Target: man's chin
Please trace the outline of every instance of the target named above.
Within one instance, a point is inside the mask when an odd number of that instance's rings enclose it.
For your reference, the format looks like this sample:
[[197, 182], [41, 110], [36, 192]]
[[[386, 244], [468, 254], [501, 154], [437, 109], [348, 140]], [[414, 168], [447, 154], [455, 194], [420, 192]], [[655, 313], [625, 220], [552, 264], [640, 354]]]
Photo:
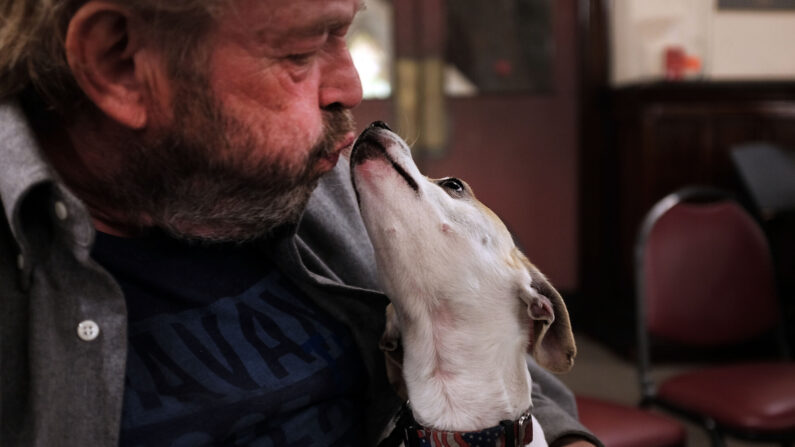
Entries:
[[208, 243], [245, 243], [258, 240], [268, 239], [277, 234], [283, 233], [286, 229], [294, 227], [300, 219], [301, 213], [278, 220], [254, 222], [243, 224], [239, 222], [228, 224], [216, 222], [205, 224], [199, 222], [179, 223], [165, 227], [166, 232], [179, 239], [191, 242]]
[[334, 169], [340, 157], [340, 152], [336, 152], [320, 159], [317, 165], [317, 171], [319, 175], [325, 174]]
[[215, 243], [240, 243], [269, 238], [287, 228], [293, 227], [299, 222], [311, 195], [317, 185], [317, 180], [310, 183], [294, 187], [286, 193], [275, 196], [264, 195], [257, 199], [236, 196], [213, 201], [210, 206], [207, 201], [194, 201], [195, 207], [185, 207], [181, 210], [171, 206], [168, 215], [163, 214], [154, 224], [176, 237], [185, 240]]

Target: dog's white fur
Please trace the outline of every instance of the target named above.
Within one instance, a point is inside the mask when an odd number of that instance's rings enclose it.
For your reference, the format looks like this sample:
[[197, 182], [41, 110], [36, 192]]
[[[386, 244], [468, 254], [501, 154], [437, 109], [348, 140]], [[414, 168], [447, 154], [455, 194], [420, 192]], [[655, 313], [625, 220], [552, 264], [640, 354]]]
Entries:
[[[420, 174], [404, 141], [387, 129], [372, 125], [358, 140], [351, 159], [352, 175], [366, 228], [374, 246], [381, 282], [394, 307], [387, 312], [387, 325], [381, 346], [392, 354], [397, 347], [397, 339], [403, 341], [402, 375], [415, 417], [421, 425], [447, 431], [473, 431], [495, 426], [502, 420], [515, 420], [531, 406], [532, 381], [525, 362], [525, 355], [530, 348], [539, 363], [554, 371], [567, 371], [572, 365], [576, 351], [565, 305], [543, 276], [516, 247], [506, 227], [489, 209], [477, 201], [466, 183], [460, 192], [454, 180], [430, 180]], [[532, 446], [546, 446], [540, 425], [534, 420], [535, 434]], [[387, 362], [392, 375], [402, 360], [393, 356]], [[398, 384], [401, 377], [390, 377]]]

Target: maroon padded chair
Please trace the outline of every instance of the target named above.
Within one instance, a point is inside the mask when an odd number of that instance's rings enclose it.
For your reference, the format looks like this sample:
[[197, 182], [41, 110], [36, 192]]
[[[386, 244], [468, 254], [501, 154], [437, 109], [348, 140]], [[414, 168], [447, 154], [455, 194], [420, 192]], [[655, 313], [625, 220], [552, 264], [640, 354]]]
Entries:
[[631, 406], [624, 405], [600, 399], [576, 395], [579, 418], [583, 425], [594, 433], [606, 447], [684, 447], [686, 440], [686, 432], [681, 424], [664, 416]]
[[784, 334], [782, 317], [776, 292], [773, 263], [765, 236], [756, 221], [735, 201], [721, 191], [702, 188], [688, 188], [669, 195], [656, 204], [647, 215], [640, 232], [636, 248], [639, 370], [643, 403], [658, 405], [703, 425], [708, 431], [714, 446], [724, 446], [724, 436], [791, 445], [795, 439], [795, 362], [784, 360], [787, 352], [785, 336], [780, 337], [782, 359], [748, 361], [697, 368], [658, 383], [651, 381], [649, 374], [651, 367], [650, 340], [662, 340], [675, 346], [703, 348], [725, 346], [742, 346], [742, 342], [758, 338], [767, 333]]

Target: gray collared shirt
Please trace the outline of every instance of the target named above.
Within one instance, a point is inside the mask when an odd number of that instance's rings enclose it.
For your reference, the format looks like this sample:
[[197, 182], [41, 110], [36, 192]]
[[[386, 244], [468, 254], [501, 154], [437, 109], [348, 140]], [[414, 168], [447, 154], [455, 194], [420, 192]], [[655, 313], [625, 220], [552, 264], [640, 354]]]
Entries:
[[0, 293], [3, 309], [0, 325], [0, 408], [2, 445], [116, 445], [120, 420], [127, 344], [125, 303], [121, 290], [113, 279], [91, 259], [90, 252], [94, 231], [85, 207], [60, 183], [39, 152], [37, 143], [18, 106], [6, 103], [0, 110], [0, 191], [6, 219], [0, 223]]

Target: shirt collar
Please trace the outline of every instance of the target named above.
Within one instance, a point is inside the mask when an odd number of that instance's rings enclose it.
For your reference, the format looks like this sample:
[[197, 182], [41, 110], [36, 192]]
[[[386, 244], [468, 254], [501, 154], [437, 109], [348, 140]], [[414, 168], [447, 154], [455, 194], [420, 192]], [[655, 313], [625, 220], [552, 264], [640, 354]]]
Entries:
[[0, 101], [0, 196], [6, 217], [11, 226], [15, 236], [19, 239], [17, 220], [18, 211], [24, 197], [34, 186], [44, 183], [54, 181], [54, 173], [45, 160], [26, 117], [18, 103], [14, 100]]
[[[49, 165], [27, 118], [18, 102], [14, 100], [0, 101], [0, 198], [6, 218], [23, 257], [19, 263], [23, 270], [29, 271], [33, 254], [25, 233], [28, 229], [23, 227], [21, 212], [26, 199], [35, 197], [38, 206], [48, 206], [48, 214], [57, 224], [57, 228], [63, 231], [69, 243], [76, 249], [89, 250], [95, 234], [88, 213], [83, 205], [62, 183], [53, 168]], [[40, 190], [39, 186], [44, 189], [44, 195], [30, 193]]]

